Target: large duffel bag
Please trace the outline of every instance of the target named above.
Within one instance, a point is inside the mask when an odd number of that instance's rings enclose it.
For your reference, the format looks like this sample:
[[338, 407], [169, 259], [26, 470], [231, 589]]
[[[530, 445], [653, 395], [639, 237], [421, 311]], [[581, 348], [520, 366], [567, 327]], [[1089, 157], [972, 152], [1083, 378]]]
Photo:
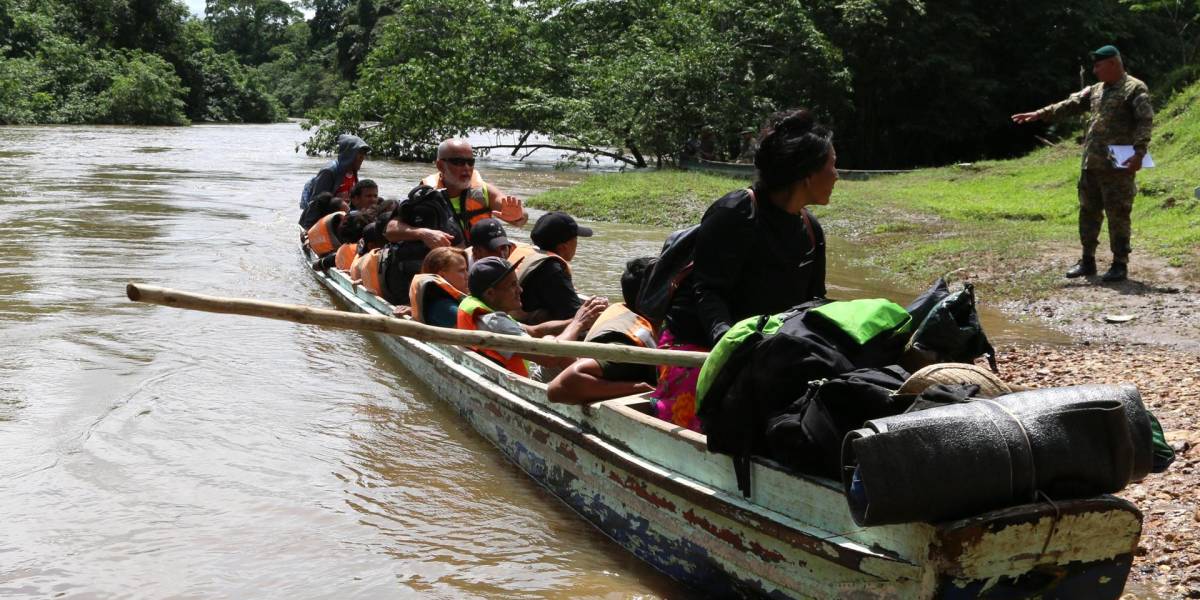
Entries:
[[1056, 500], [1116, 492], [1149, 473], [1152, 467], [1152, 439], [1150, 418], [1134, 386], [1087, 385], [1020, 392], [989, 400], [981, 399], [866, 422], [864, 427], [847, 434], [842, 447], [843, 484], [854, 521], [863, 526], [916, 521], [943, 521], [1044, 498]]

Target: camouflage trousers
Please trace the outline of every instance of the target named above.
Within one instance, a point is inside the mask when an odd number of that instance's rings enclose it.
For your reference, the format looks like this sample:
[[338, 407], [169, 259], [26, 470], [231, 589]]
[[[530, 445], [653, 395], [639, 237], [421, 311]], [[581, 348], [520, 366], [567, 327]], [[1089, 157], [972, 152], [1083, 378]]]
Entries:
[[1094, 257], [1099, 243], [1099, 236], [1104, 218], [1108, 218], [1109, 241], [1114, 263], [1127, 263], [1131, 248], [1131, 213], [1137, 189], [1134, 174], [1118, 170], [1105, 170], [1087, 169], [1082, 171], [1078, 184], [1079, 210], [1078, 222], [1080, 239], [1085, 257]]

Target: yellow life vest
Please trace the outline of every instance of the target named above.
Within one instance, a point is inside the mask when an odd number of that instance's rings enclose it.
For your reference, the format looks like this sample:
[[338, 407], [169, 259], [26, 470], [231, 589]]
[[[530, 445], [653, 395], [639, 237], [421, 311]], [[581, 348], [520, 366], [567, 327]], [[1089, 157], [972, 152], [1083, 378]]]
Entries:
[[[457, 328], [472, 331], [479, 329], [477, 319], [483, 315], [493, 312], [488, 306], [474, 296], [467, 296], [460, 302], [457, 317]], [[473, 348], [472, 349], [514, 373], [523, 377], [529, 377], [529, 369], [526, 361], [515, 354], [507, 358], [495, 350], [484, 348]]]

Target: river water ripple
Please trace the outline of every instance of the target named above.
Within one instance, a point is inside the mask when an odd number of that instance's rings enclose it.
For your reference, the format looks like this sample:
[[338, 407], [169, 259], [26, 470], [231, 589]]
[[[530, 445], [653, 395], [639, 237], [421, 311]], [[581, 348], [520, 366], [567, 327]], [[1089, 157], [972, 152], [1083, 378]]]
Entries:
[[[628, 555], [507, 462], [366, 336], [351, 332], [133, 304], [123, 297], [126, 281], [327, 307], [331, 298], [312, 278], [296, 250], [297, 191], [326, 160], [294, 151], [306, 135], [294, 124], [206, 125], [181, 128], [71, 127], [0, 127], [0, 239], [9, 257], [0, 268], [0, 456], [0, 514], [5, 515], [0, 553], [0, 597], [192, 598], [554, 597], [678, 597], [682, 591]], [[582, 245], [576, 268], [583, 288], [615, 297], [624, 258], [655, 253], [666, 231], [606, 223]], [[483, 163], [480, 169], [505, 190], [523, 196], [578, 180], [578, 174]], [[368, 161], [363, 174], [380, 182], [384, 196], [399, 196], [430, 170], [428, 165]], [[907, 300], [913, 291], [887, 289], [866, 274], [843, 269], [830, 277], [838, 296], [882, 294]], [[1005, 338], [1009, 326], [993, 319]]]

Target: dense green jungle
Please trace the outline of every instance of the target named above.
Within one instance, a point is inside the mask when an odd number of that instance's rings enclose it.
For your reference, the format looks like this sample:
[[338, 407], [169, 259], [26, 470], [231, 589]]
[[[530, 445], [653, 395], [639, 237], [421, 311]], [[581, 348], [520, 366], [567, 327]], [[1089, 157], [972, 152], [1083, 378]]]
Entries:
[[208, 0], [201, 18], [177, 0], [0, 0], [0, 124], [94, 123], [176, 125], [192, 122], [266, 122], [301, 116], [314, 133], [307, 150], [325, 152], [338, 132], [359, 132], [384, 157], [427, 159], [437, 140], [485, 128], [531, 134], [581, 161], [614, 160], [632, 167], [664, 165], [703, 126], [711, 126], [732, 155], [740, 132], [757, 127], [773, 111], [796, 106], [812, 107], [837, 131], [840, 165], [853, 168], [915, 167], [1013, 156], [1074, 135], [1077, 124], [1013, 128], [1006, 116], [1057, 100], [1089, 81], [1087, 51], [1109, 42], [1120, 46], [1130, 72], [1150, 84], [1159, 104], [1196, 78], [1200, 1], [1065, 0], [1058, 2], [972, 2], [968, 0], [316, 0]]

